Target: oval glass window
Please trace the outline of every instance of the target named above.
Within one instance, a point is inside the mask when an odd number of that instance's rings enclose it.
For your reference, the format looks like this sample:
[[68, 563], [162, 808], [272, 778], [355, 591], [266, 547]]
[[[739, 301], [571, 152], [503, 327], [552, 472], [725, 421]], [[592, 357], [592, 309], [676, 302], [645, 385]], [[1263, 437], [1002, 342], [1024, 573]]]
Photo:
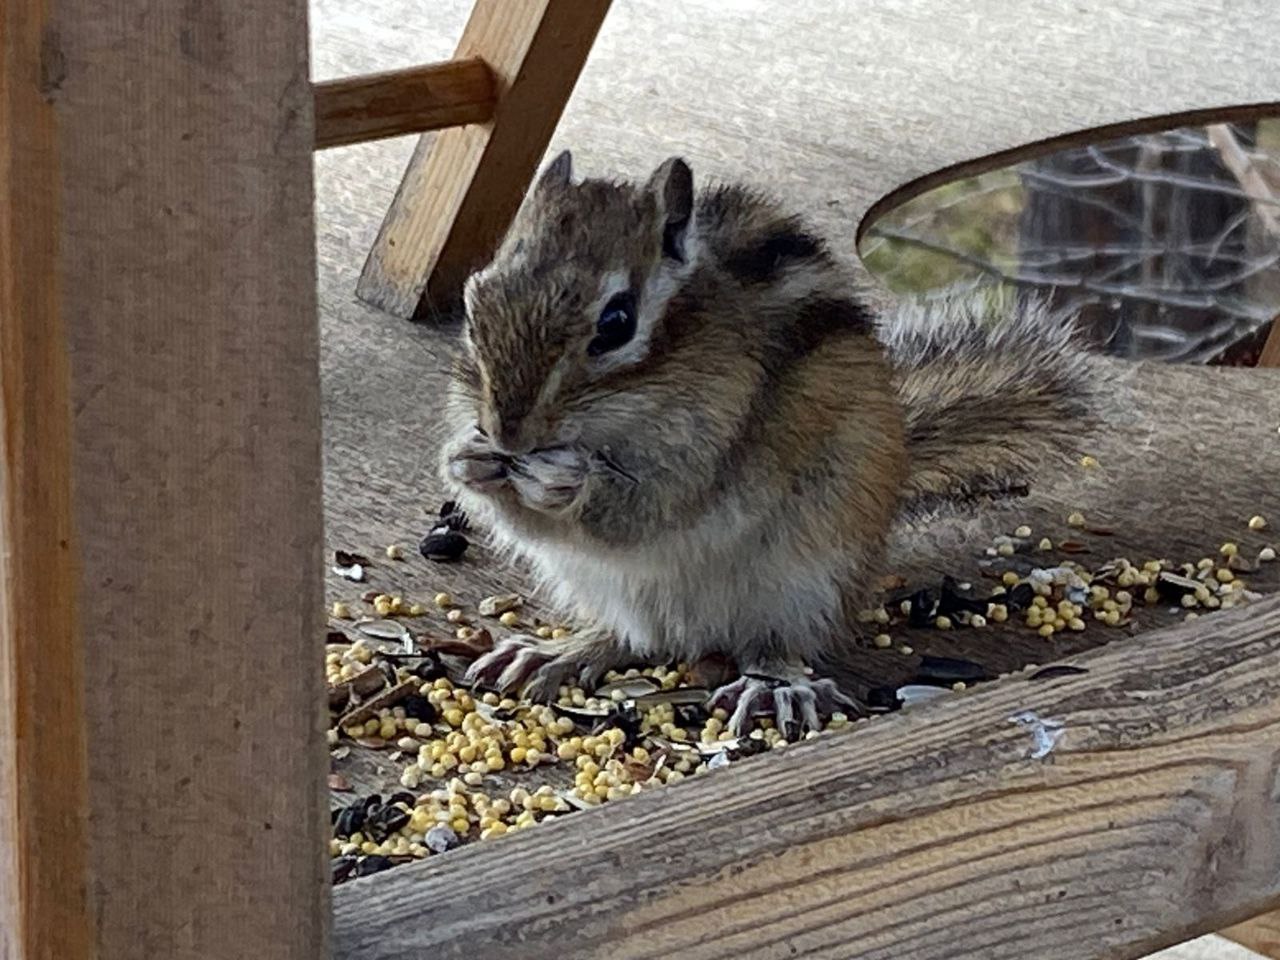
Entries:
[[932, 297], [957, 289], [986, 288], [996, 297], [1027, 289], [1049, 297], [1056, 311], [1079, 313], [1083, 333], [1112, 354], [1136, 359], [1240, 365], [1255, 364], [1280, 309], [1280, 117], [1247, 123], [1184, 127], [1065, 149], [929, 190], [880, 215], [863, 233], [858, 252], [868, 268], [896, 293]]

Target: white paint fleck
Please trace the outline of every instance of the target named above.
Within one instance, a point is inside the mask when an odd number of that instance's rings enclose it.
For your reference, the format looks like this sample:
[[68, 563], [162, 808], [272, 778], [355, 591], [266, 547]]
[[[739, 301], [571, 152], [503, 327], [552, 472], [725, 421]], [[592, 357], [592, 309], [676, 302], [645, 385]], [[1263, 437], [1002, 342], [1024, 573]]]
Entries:
[[1029, 759], [1042, 759], [1053, 751], [1065, 732], [1065, 725], [1062, 721], [1042, 718], [1033, 711], [1027, 710], [1015, 714], [1009, 718], [1009, 722], [1016, 723], [1028, 729], [1032, 736], [1034, 746]]

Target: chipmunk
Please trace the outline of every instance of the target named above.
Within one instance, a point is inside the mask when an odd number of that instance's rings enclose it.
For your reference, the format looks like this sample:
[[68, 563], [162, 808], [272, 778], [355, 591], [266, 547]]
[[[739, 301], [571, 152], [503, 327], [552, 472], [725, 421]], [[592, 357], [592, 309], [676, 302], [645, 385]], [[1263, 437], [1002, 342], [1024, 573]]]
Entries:
[[689, 164], [670, 158], [644, 184], [573, 179], [571, 155], [565, 151], [542, 172], [492, 260], [465, 283], [465, 344], [446, 406], [443, 476], [463, 506], [490, 528], [497, 545], [527, 560], [553, 599], [585, 626], [561, 642], [518, 636], [501, 642], [470, 666], [470, 681], [546, 699], [571, 680], [594, 684], [608, 669], [724, 654], [735, 662], [740, 675], [711, 699], [732, 712], [727, 728], [741, 733], [758, 713], [771, 711], [784, 729], [814, 730], [823, 714], [855, 707], [849, 694], [821, 672], [855, 641], [858, 614], [872, 601], [891, 525], [913, 512], [1020, 491], [1036, 465], [1064, 449], [1092, 415], [1090, 359], [1030, 301], [993, 327], [971, 301], [902, 309], [877, 321], [855, 296], [853, 283], [817, 236], [770, 200], [741, 186], [718, 186], [695, 193]]

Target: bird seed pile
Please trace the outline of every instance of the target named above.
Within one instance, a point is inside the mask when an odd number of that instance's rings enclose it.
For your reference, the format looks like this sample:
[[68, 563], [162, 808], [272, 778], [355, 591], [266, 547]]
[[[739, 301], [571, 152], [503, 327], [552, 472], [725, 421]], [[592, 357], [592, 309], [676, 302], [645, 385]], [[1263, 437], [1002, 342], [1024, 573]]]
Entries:
[[[334, 768], [329, 781], [335, 795], [330, 850], [335, 884], [445, 852], [461, 844], [489, 840], [546, 820], [708, 773], [755, 753], [784, 747], [797, 738], [762, 715], [742, 737], [726, 731], [727, 712], [706, 709], [709, 693], [730, 677], [723, 661], [645, 666], [608, 674], [596, 690], [563, 685], [554, 704], [539, 704], [462, 685], [466, 664], [488, 650], [502, 630], [563, 639], [572, 628], [530, 616], [523, 597], [513, 594], [483, 597], [471, 605], [442, 592], [422, 602], [371, 589], [359, 597], [334, 603], [325, 659], [332, 724], [328, 735]], [[960, 692], [995, 677], [982, 665], [963, 658], [920, 655], [902, 638], [914, 631], [984, 630], [1002, 624], [1045, 637], [1094, 629], [1132, 628], [1144, 609], [1176, 610], [1187, 619], [1259, 598], [1249, 581], [1277, 557], [1263, 516], [1243, 521], [1240, 542], [1223, 543], [1203, 557], [1177, 562], [1164, 558], [1114, 558], [1092, 568], [1071, 559], [1083, 550], [1069, 537], [1056, 542], [1023, 526], [986, 547], [980, 568], [997, 583], [984, 589], [947, 577], [938, 587], [904, 591], [905, 584], [885, 582], [885, 603], [864, 613], [863, 648], [911, 658], [911, 682], [864, 692], [868, 716]], [[465, 520], [447, 504], [419, 551], [434, 562], [454, 562], [466, 551]], [[342, 766], [360, 752], [376, 756], [387, 775], [382, 787], [358, 797]], [[363, 555], [339, 552], [333, 573], [357, 584], [376, 563]], [[855, 718], [834, 714], [811, 738], [849, 727]], [[1110, 534], [1072, 513], [1067, 527], [1104, 536]], [[404, 559], [404, 549], [393, 544], [385, 553], [391, 563]]]

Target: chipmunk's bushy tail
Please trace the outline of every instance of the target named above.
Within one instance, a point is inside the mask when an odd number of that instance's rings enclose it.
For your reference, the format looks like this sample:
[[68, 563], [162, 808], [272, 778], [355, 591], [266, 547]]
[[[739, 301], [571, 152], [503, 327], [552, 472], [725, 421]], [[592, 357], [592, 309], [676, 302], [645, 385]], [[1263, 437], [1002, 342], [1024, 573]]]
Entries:
[[904, 409], [910, 468], [903, 495], [905, 513], [918, 514], [975, 501], [1023, 495], [1036, 472], [1062, 462], [1067, 454], [1078, 452], [1088, 428], [1100, 421], [1101, 360], [1074, 336], [1075, 322], [1054, 320], [1044, 302], [1022, 297], [1003, 307], [971, 295], [893, 308], [882, 321], [880, 336], [897, 371], [897, 386]]

